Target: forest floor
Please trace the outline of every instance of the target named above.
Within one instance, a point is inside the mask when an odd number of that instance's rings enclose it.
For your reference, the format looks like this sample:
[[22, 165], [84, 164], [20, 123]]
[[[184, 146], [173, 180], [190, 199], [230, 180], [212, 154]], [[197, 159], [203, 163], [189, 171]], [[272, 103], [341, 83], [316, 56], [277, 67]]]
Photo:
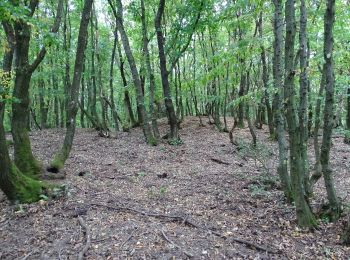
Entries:
[[[235, 129], [234, 135], [239, 145], [234, 147], [229, 141], [228, 134], [217, 131], [213, 125], [199, 126], [198, 118], [188, 117], [184, 122], [180, 131], [183, 144], [171, 146], [164, 141], [156, 147], [146, 146], [141, 129], [134, 129], [127, 133], [119, 133], [117, 139], [98, 137], [96, 131], [78, 129], [70, 158], [65, 167], [67, 178], [61, 182], [67, 186], [68, 193], [66, 197], [51, 201], [44, 201], [19, 208], [12, 206], [3, 198], [0, 204], [0, 259], [76, 259], [86, 244], [87, 236], [91, 243], [86, 255], [86, 259], [185, 259], [189, 257], [196, 259], [349, 259], [350, 249], [340, 244], [345, 217], [334, 223], [328, 223], [327, 219], [320, 220], [320, 227], [312, 232], [299, 229], [296, 224], [294, 207], [285, 203], [283, 194], [278, 187], [276, 172], [278, 150], [275, 142], [269, 141], [267, 129], [257, 130], [259, 143], [256, 151], [250, 147], [251, 139], [248, 129]], [[334, 137], [331, 160], [338, 194], [345, 203], [350, 201], [350, 150], [341, 138]], [[33, 151], [46, 164], [62, 142], [65, 131], [55, 129], [31, 132]], [[315, 196], [312, 201], [314, 211], [319, 210], [321, 204], [326, 200], [323, 182], [319, 181], [315, 189]], [[162, 135], [166, 133], [167, 127], [164, 120], [160, 123]], [[310, 140], [310, 158], [313, 154]], [[89, 230], [86, 234], [84, 225]]]

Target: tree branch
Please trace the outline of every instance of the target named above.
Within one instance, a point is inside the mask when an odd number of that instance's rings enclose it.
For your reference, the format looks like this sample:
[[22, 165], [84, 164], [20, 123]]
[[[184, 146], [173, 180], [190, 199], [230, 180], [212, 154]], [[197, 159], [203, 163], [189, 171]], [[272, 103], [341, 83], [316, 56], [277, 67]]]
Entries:
[[204, 4], [203, 0], [202, 0], [200, 6], [200, 8], [196, 17], [196, 20], [194, 21], [193, 28], [192, 32], [190, 33], [187, 39], [187, 41], [185, 45], [183, 47], [178, 53], [178, 55], [174, 58], [168, 71], [168, 75], [170, 73], [175, 66], [178, 61], [181, 57], [182, 55], [187, 49], [191, 41], [192, 37], [197, 25], [198, 25], [200, 18], [201, 14]]
[[[57, 8], [57, 15], [56, 15], [54, 23], [51, 29], [51, 33], [56, 33], [58, 32], [62, 16], [63, 10], [63, 0], [59, 0]], [[33, 63], [29, 66], [29, 72], [34, 72], [35, 70], [45, 57], [47, 50], [46, 51], [46, 46], [43, 46], [37, 56]]]

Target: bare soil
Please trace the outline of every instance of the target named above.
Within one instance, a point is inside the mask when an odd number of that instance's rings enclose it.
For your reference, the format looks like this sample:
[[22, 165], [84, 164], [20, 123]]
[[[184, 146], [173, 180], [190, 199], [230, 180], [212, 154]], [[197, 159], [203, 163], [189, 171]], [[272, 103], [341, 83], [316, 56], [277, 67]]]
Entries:
[[[275, 142], [269, 140], [267, 130], [257, 130], [259, 143], [256, 151], [250, 146], [251, 140], [248, 129], [238, 129], [233, 132], [239, 146], [234, 146], [229, 141], [228, 134], [217, 131], [213, 125], [199, 126], [198, 118], [188, 117], [182, 125], [181, 136], [184, 144], [170, 145], [164, 141], [157, 146], [152, 147], [145, 144], [141, 129], [134, 129], [127, 133], [119, 133], [116, 139], [99, 137], [94, 130], [78, 129], [71, 155], [65, 167], [67, 178], [59, 182], [66, 185], [67, 195], [57, 200], [43, 201], [30, 205], [12, 206], [3, 198], [0, 204], [0, 259], [76, 259], [86, 245], [86, 259], [209, 259], [349, 259], [350, 249], [341, 244], [341, 234], [344, 227], [345, 217], [334, 223], [328, 223], [327, 219], [320, 219], [319, 229], [313, 231], [301, 230], [296, 226], [294, 207], [286, 203], [279, 187], [276, 171], [278, 151]], [[350, 171], [350, 154], [348, 145], [343, 144], [343, 139], [334, 137], [331, 157], [337, 191], [344, 203], [349, 203]], [[61, 144], [64, 136], [64, 130], [53, 129], [30, 133], [34, 152], [43, 162], [47, 163]], [[317, 185], [312, 203], [314, 211], [318, 211], [327, 198], [321, 180]], [[167, 127], [165, 119], [160, 123], [162, 135], [166, 133]], [[313, 153], [310, 140], [310, 158]]]

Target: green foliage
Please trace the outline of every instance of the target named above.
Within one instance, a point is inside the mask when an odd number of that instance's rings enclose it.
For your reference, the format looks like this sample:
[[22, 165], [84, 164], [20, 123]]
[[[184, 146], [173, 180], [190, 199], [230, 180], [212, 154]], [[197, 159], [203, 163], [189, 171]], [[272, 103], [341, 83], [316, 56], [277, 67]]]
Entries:
[[180, 139], [175, 139], [177, 138], [174, 139], [170, 139], [168, 142], [169, 144], [175, 146], [182, 145], [183, 143], [184, 142]]

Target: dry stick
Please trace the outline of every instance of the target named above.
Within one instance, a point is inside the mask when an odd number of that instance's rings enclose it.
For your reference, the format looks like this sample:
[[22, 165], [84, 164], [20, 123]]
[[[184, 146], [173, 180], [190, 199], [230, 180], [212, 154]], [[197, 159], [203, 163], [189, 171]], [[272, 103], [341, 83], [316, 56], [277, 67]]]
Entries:
[[91, 243], [91, 239], [90, 230], [88, 226], [87, 226], [82, 218], [82, 217], [79, 216], [78, 219], [79, 223], [82, 227], [84, 230], [85, 235], [86, 237], [86, 241], [85, 245], [83, 249], [79, 254], [78, 256], [78, 260], [83, 260], [84, 258], [84, 256], [87, 252], [89, 248]]
[[178, 245], [176, 244], [168, 238], [162, 228], [161, 231], [161, 232], [164, 239], [175, 247], [179, 249], [181, 251], [187, 256], [190, 258], [194, 257], [192, 256], [194, 255], [184, 250]]
[[222, 161], [222, 160], [215, 158], [211, 158], [212, 161], [217, 163], [226, 165], [230, 165], [230, 163]]
[[135, 230], [133, 231], [132, 232], [126, 240], [122, 243], [120, 247], [123, 248], [124, 245], [134, 236]]
[[[198, 225], [188, 219], [188, 216], [184, 217], [176, 215], [168, 215], [149, 212], [143, 211], [137, 209], [126, 207], [119, 207], [108, 205], [97, 203], [91, 203], [90, 206], [94, 206], [105, 207], [109, 209], [120, 211], [127, 211], [137, 213], [142, 215], [151, 217], [167, 219], [171, 219], [172, 221], [176, 221], [192, 227], [194, 227], [208, 232], [219, 237], [224, 239], [228, 239], [226, 236], [220, 233]], [[259, 250], [274, 254], [278, 253], [276, 250], [272, 249], [262, 246], [256, 244], [239, 238], [233, 238], [232, 236], [232, 241], [243, 244], [256, 249]]]

